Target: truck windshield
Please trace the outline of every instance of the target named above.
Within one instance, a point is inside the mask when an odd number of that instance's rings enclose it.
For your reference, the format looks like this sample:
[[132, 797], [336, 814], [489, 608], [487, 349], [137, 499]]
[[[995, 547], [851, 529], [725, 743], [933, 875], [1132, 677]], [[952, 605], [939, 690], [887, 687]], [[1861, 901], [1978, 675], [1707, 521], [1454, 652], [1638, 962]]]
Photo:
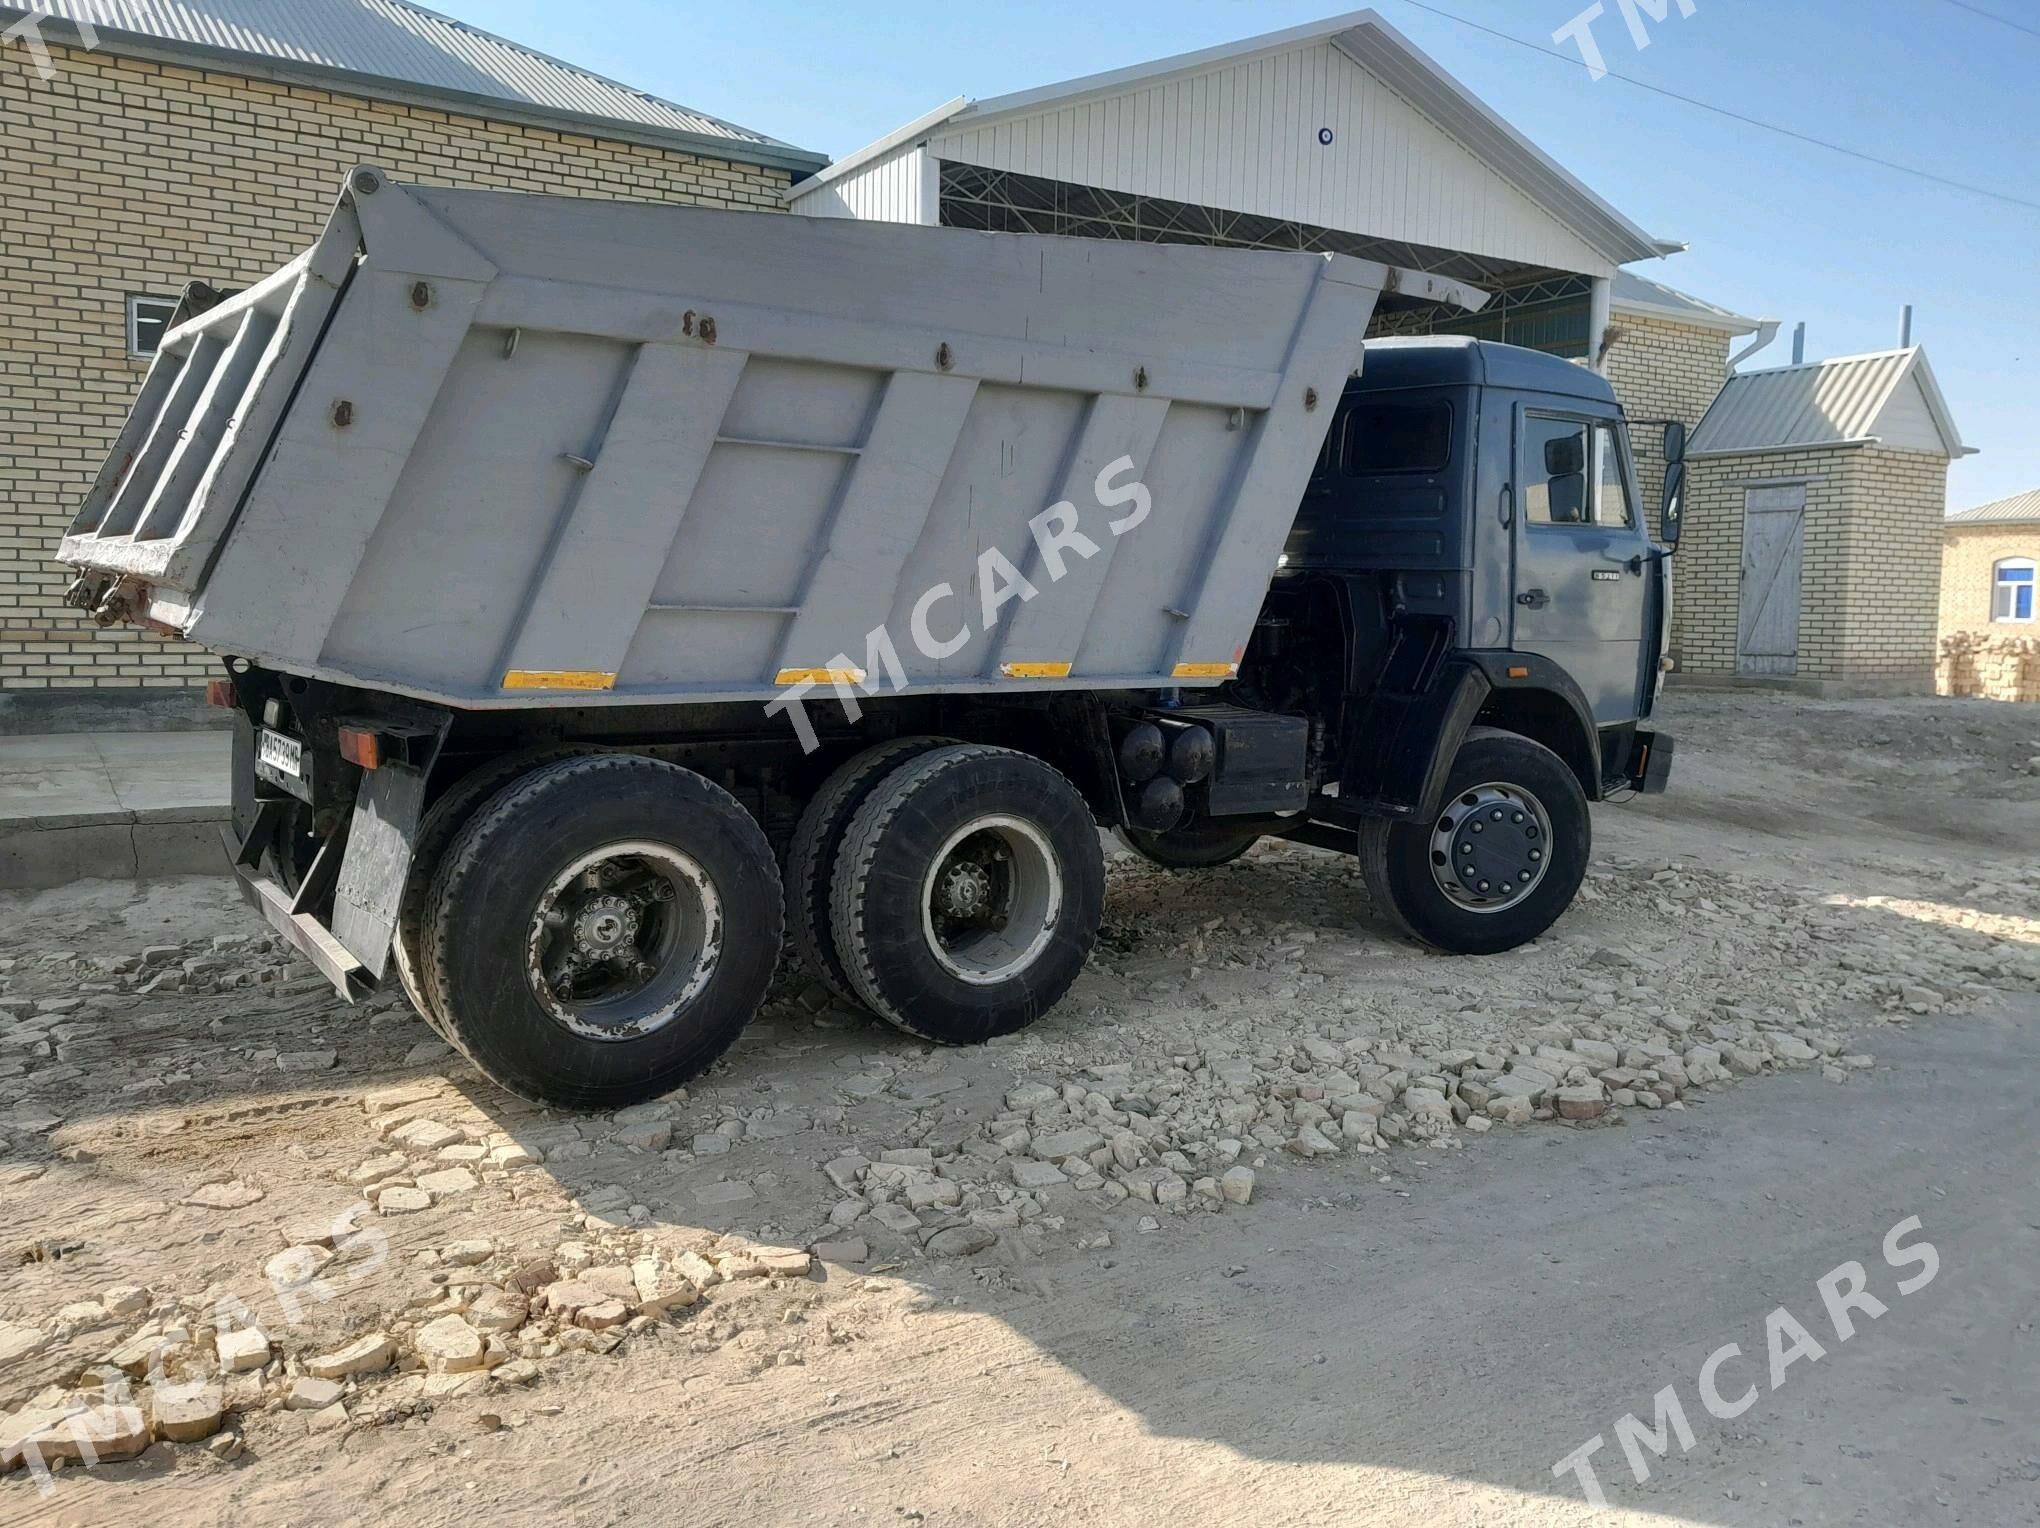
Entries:
[[1392, 473], [1429, 473], [1443, 470], [1451, 456], [1452, 407], [1447, 400], [1439, 399], [1419, 401], [1389, 401], [1358, 403], [1348, 411], [1341, 465], [1346, 476], [1358, 477]]

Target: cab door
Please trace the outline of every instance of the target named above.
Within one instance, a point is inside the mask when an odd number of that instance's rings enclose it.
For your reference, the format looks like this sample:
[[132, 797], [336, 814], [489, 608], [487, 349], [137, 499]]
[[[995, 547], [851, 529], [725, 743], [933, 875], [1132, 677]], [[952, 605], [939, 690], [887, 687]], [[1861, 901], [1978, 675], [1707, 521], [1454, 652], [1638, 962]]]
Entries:
[[1527, 407], [1518, 409], [1516, 550], [1512, 645], [1517, 651], [1545, 656], [1569, 673], [1586, 697], [1598, 726], [1636, 721], [1643, 693], [1641, 671], [1649, 640], [1651, 560], [1623, 432], [1615, 418]]

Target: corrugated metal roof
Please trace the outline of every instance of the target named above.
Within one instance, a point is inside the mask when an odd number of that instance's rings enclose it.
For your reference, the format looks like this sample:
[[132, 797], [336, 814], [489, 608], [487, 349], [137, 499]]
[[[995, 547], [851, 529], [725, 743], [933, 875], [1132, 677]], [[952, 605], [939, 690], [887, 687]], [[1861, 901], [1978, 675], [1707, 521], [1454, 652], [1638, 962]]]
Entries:
[[1948, 515], [1947, 522], [1951, 524], [1987, 524], [2040, 523], [2040, 488]]
[[[575, 118], [590, 127], [615, 125], [768, 153], [775, 163], [797, 158], [805, 171], [827, 163], [824, 157], [625, 85], [403, 0], [35, 0], [35, 9], [75, 26], [84, 22], [97, 30], [100, 47], [131, 52], [135, 43], [264, 61], [265, 73], [304, 70], [341, 73], [444, 97], [459, 104], [496, 103], [532, 112]], [[24, 7], [0, 0], [0, 14], [19, 15]]]
[[1760, 321], [1737, 314], [1660, 283], [1648, 280], [1626, 269], [1615, 272], [1611, 288], [1611, 306], [1614, 310], [1644, 314], [1735, 335], [1755, 333], [1761, 325]]
[[1725, 455], [1872, 443], [1880, 438], [1880, 424], [1908, 382], [1914, 381], [1949, 457], [1971, 454], [1964, 446], [1920, 347], [1840, 358], [1810, 364], [1739, 374], [1730, 378], [1692, 436], [1689, 455]]

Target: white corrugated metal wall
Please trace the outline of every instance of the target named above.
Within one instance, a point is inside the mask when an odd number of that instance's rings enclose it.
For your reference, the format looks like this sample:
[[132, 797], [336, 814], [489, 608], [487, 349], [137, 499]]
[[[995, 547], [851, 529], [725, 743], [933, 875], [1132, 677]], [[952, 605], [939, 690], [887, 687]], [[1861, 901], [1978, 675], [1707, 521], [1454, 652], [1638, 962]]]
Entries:
[[839, 217], [934, 226], [939, 222], [939, 164], [924, 146], [910, 144], [895, 149], [846, 174], [793, 197], [791, 211], [808, 216]]
[[[1087, 101], [980, 122], [967, 115], [936, 131], [927, 146], [935, 158], [1227, 209], [1601, 277], [1611, 276], [1615, 265], [1337, 48], [1323, 43], [1239, 62]], [[881, 161], [843, 178], [849, 180], [878, 169]]]

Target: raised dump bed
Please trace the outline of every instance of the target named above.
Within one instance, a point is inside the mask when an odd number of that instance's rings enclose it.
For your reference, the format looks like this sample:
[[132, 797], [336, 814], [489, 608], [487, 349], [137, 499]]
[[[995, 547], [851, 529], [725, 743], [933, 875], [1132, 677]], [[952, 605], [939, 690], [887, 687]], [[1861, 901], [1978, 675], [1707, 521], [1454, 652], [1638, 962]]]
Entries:
[[[224, 301], [195, 288], [149, 374], [134, 412], [58, 555], [83, 573], [73, 597], [104, 620], [135, 619], [276, 669], [471, 707], [767, 699], [784, 683], [864, 674], [872, 630], [887, 627], [909, 684], [953, 691], [1216, 682], [1236, 665], [1380, 293], [1479, 302], [1439, 279], [1346, 257], [1067, 240], [399, 185], [366, 166], [353, 171], [318, 244], [267, 280]], [[1059, 501], [1097, 551], [1049, 578], [1033, 520]], [[983, 618], [998, 554], [1040, 591]]]

